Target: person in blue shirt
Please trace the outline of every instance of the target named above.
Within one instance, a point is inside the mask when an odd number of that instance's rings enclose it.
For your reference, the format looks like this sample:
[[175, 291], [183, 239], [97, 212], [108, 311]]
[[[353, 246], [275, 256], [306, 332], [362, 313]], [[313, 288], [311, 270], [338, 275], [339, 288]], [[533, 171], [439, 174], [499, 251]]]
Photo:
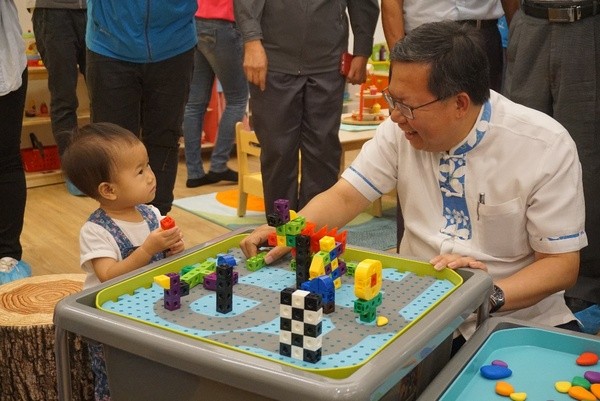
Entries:
[[165, 216], [171, 209], [178, 162], [179, 139], [182, 135], [183, 114], [190, 89], [194, 59], [193, 51], [197, 41], [194, 17], [197, 7], [197, 0], [150, 1], [146, 0], [88, 0], [88, 16], [86, 36], [87, 54], [86, 78], [91, 105], [91, 122], [109, 122], [119, 125], [140, 136], [148, 151], [151, 167], [156, 176], [157, 184], [156, 198], [151, 202]]

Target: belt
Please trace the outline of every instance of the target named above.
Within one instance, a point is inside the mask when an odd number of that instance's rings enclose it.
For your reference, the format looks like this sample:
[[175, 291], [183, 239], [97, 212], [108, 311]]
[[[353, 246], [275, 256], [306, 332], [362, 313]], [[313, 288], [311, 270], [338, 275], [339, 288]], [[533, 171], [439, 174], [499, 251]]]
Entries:
[[525, 14], [536, 18], [545, 19], [551, 22], [575, 22], [588, 17], [596, 15], [600, 13], [600, 1], [596, 0], [584, 3], [577, 4], [560, 2], [552, 3], [544, 3], [524, 0], [521, 4], [521, 8]]
[[468, 24], [474, 26], [478, 29], [485, 28], [493, 27], [497, 29], [498, 20], [496, 19], [488, 19], [484, 20], [460, 20], [456, 22]]

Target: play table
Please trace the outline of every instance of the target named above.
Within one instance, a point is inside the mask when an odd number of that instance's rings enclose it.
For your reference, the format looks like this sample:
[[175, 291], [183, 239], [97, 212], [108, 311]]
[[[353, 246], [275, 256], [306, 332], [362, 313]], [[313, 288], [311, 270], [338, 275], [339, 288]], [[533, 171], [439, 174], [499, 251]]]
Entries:
[[[448, 338], [470, 313], [478, 309], [481, 321], [486, 317], [487, 298], [492, 282], [486, 273], [470, 269], [435, 271], [430, 264], [400, 258], [396, 255], [349, 246], [343, 254], [344, 261], [352, 263], [368, 259], [379, 259], [383, 266], [383, 301], [376, 312], [390, 320], [385, 326], [362, 322], [353, 311], [353, 277], [343, 275], [341, 288], [335, 291], [335, 312], [323, 315], [322, 359], [316, 363], [306, 362], [279, 354], [279, 300], [281, 289], [295, 286], [295, 274], [290, 267], [289, 259], [256, 271], [249, 271], [238, 243], [250, 231], [241, 229], [192, 248], [184, 252], [65, 299], [57, 305], [55, 312], [57, 366], [61, 399], [69, 399], [70, 383], [66, 337], [68, 333], [74, 333], [104, 344], [112, 400], [143, 400], [204, 399], [235, 400], [274, 399], [297, 400], [356, 400], [383, 399], [410, 372]], [[224, 252], [237, 260], [238, 283], [233, 286], [233, 310], [223, 315], [215, 310], [215, 293], [199, 285], [190, 289], [190, 294], [181, 298], [181, 308], [171, 311], [164, 308], [163, 289], [152, 281], [154, 277], [217, 258]], [[438, 370], [445, 361], [441, 358], [437, 363]]]

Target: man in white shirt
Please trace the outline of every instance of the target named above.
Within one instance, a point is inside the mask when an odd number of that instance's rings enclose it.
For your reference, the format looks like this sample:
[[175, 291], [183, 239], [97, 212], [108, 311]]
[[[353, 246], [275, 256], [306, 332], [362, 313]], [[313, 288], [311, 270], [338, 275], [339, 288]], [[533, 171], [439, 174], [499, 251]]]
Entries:
[[[436, 269], [469, 267], [487, 270], [493, 279], [495, 287], [490, 302], [490, 312], [543, 324], [578, 329], [574, 316], [564, 303], [563, 292], [576, 282], [580, 249], [587, 245], [584, 223], [584, 207], [580, 165], [575, 145], [565, 128], [547, 115], [514, 103], [488, 88], [488, 64], [478, 31], [467, 25], [444, 21], [422, 25], [397, 43], [391, 54], [391, 84], [384, 93], [392, 111], [390, 118], [380, 125], [374, 138], [365, 144], [359, 155], [334, 186], [316, 197], [297, 213], [319, 226], [342, 227], [377, 198], [396, 187], [405, 220], [406, 231], [399, 250], [402, 256], [429, 260]], [[246, 255], [255, 255], [258, 246], [265, 242], [272, 227], [261, 226], [241, 242], [241, 246]], [[288, 249], [275, 247], [264, 259], [268, 263], [283, 255]], [[464, 324], [460, 331], [467, 339], [475, 328], [473, 324]]]

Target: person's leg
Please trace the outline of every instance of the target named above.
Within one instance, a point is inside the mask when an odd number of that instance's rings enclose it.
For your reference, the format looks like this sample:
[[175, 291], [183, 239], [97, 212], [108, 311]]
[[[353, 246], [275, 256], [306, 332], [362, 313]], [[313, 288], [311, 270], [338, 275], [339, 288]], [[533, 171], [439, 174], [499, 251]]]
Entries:
[[20, 145], [24, 107], [27, 88], [27, 70], [25, 69], [22, 75], [22, 84], [20, 88], [3, 96], [0, 96], [0, 109], [2, 113], [0, 120], [0, 258], [8, 257], [19, 261], [22, 257], [22, 249], [20, 238], [23, 227], [26, 198], [26, 183], [20, 151]]
[[78, 66], [80, 59], [78, 55], [81, 51], [81, 33], [77, 30], [85, 20], [85, 10], [54, 9], [44, 8], [34, 8], [32, 19], [37, 47], [48, 73], [48, 87], [50, 94], [50, 111], [52, 131], [61, 156], [69, 142], [70, 136], [62, 133], [71, 132], [77, 125], [77, 109], [79, 104], [77, 96]]
[[136, 135], [140, 135], [141, 131], [140, 127], [142, 95], [142, 80], [141, 65], [122, 61], [103, 56], [88, 50], [87, 55], [86, 78], [91, 108], [91, 122], [108, 122], [116, 124], [131, 131]]
[[565, 293], [566, 297], [575, 298], [585, 302], [574, 311], [578, 311], [594, 304], [600, 304], [600, 204], [597, 200], [600, 196], [600, 50], [597, 45], [600, 41], [600, 15], [586, 18], [573, 24], [551, 24], [552, 32], [549, 40], [551, 48], [551, 83], [553, 103], [553, 117], [566, 128], [576, 144], [582, 169], [583, 186], [585, 202], [585, 229], [589, 245], [582, 249], [580, 255], [580, 269], [577, 283]]
[[304, 106], [303, 92], [307, 77], [271, 72], [267, 72], [267, 87], [264, 92], [254, 85], [250, 85], [250, 104], [253, 126], [261, 146], [261, 170], [266, 214], [272, 213], [274, 209], [274, 201], [278, 199], [288, 199], [292, 210], [298, 210], [298, 185], [300, 133]]
[[151, 202], [165, 215], [170, 211], [173, 199], [173, 192], [177, 171], [178, 161], [179, 139], [182, 135], [183, 114], [188, 98], [194, 65], [194, 48], [169, 59], [159, 62], [142, 65], [143, 74], [142, 113], [142, 139], [148, 151], [150, 163], [157, 180], [157, 189], [155, 199]]
[[237, 174], [229, 170], [227, 165], [235, 140], [235, 126], [237, 122], [242, 121], [245, 113], [248, 100], [248, 84], [243, 69], [243, 42], [240, 33], [232, 22], [221, 21], [213, 21], [206, 23], [216, 35], [213, 39], [207, 34], [199, 33], [199, 46], [211, 65], [223, 89], [226, 105], [219, 124], [217, 140], [211, 155], [210, 176], [218, 180], [237, 181]]
[[200, 44], [204, 41], [212, 41], [210, 38], [215, 36], [208, 32], [204, 33], [202, 20], [197, 19], [196, 24], [199, 42], [194, 51], [194, 68], [188, 101], [185, 107], [183, 125], [183, 129], [187, 175], [187, 187], [193, 187], [208, 184], [202, 163], [201, 150], [201, 141], [204, 117], [210, 100], [214, 78], [214, 73], [208, 61], [202, 51]]
[[304, 93], [304, 107], [300, 141], [301, 163], [301, 180], [299, 192], [299, 203], [298, 208], [302, 208], [316, 195], [332, 186], [338, 180], [341, 157], [341, 146], [339, 140], [339, 130], [342, 111], [345, 81], [338, 71], [311, 75], [308, 79]]

